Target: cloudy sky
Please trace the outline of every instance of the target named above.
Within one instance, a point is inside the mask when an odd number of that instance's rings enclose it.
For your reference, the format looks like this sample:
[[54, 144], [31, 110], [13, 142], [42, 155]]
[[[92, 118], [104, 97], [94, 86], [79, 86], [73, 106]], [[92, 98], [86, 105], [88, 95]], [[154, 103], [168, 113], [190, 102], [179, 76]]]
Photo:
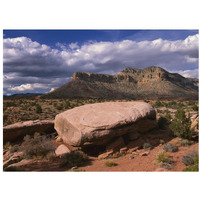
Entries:
[[37, 92], [42, 93], [51, 91], [60, 86], [70, 81], [72, 74], [77, 71], [101, 73], [114, 74], [127, 67], [138, 68], [143, 68], [151, 66], [159, 66], [171, 72], [177, 72], [186, 77], [191, 77], [198, 78], [198, 46], [199, 36], [197, 30], [4, 30], [3, 35], [3, 67], [4, 89], [4, 95], [19, 93]]

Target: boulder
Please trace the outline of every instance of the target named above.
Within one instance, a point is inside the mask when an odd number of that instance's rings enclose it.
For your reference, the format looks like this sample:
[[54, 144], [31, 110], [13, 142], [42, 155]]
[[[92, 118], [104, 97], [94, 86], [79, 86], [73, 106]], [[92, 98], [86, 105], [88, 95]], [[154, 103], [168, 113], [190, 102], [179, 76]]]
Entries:
[[5, 168], [4, 171], [24, 171], [24, 168], [23, 170], [24, 166], [25, 166], [32, 163], [34, 161], [30, 160], [23, 159], [19, 162], [17, 162], [10, 165]]
[[22, 160], [23, 153], [21, 152], [16, 152], [12, 154], [9, 159], [3, 162], [3, 169], [7, 168], [8, 166], [14, 163], [16, 163]]
[[59, 145], [55, 151], [56, 156], [61, 157], [64, 155], [69, 154], [71, 152], [68, 148], [68, 147], [63, 144], [62, 144], [60, 145]]
[[3, 127], [3, 140], [4, 142], [9, 141], [14, 141], [17, 139], [22, 138], [27, 134], [33, 134], [36, 132], [52, 133], [55, 132], [54, 127], [54, 120], [37, 120], [31, 121], [31, 120], [29, 121], [20, 122], [13, 124], [9, 125], [5, 127]]
[[135, 132], [142, 133], [150, 130], [156, 127], [156, 113], [154, 108], [150, 104], [143, 102], [107, 102], [105, 103], [101, 103], [89, 104], [74, 108], [61, 113], [55, 116], [55, 128], [58, 134], [63, 140], [66, 143], [73, 146], [98, 145], [107, 144], [111, 140], [116, 137]]

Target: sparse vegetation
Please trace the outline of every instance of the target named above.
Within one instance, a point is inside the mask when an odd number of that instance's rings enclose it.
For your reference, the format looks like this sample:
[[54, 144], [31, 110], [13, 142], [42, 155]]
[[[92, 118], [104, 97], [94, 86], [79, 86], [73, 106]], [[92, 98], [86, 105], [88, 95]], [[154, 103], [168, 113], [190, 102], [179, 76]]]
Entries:
[[76, 166], [77, 167], [78, 167], [82, 166], [85, 162], [89, 160], [88, 156], [84, 153], [80, 151], [76, 150], [77, 151], [73, 151], [69, 154], [64, 155], [61, 159], [61, 162], [60, 167], [64, 167], [68, 168], [68, 169]]
[[178, 147], [170, 143], [168, 144], [164, 144], [163, 149], [165, 152], [177, 152], [178, 151]]
[[40, 105], [38, 104], [36, 104], [36, 113], [42, 113], [42, 109]]
[[174, 132], [175, 136], [177, 136], [184, 139], [191, 139], [192, 135], [192, 132], [190, 126], [191, 128], [191, 123], [190, 116], [186, 116], [185, 111], [181, 108], [180, 108], [176, 111], [175, 116], [175, 118], [174, 119], [170, 125], [170, 127]]
[[195, 162], [198, 158], [196, 157], [198, 157], [198, 153], [195, 151], [189, 151], [187, 154], [187, 155], [182, 156], [182, 162], [187, 166], [195, 164]]
[[169, 156], [165, 151], [161, 151], [156, 157], [156, 162], [159, 164], [164, 163], [169, 161]]
[[55, 150], [55, 146], [52, 143], [52, 138], [45, 135], [41, 135], [40, 133], [35, 133], [33, 137], [29, 136], [31, 135], [27, 135], [24, 137], [24, 141], [21, 146], [20, 150], [22, 150], [23, 154], [24, 157], [28, 159], [34, 158], [38, 159], [45, 158], [45, 157], [48, 153], [53, 151]]
[[110, 167], [116, 166], [118, 164], [116, 163], [112, 160], [107, 160], [104, 162], [105, 166]]
[[11, 154], [12, 153], [16, 152], [20, 149], [20, 145], [16, 144], [17, 145], [13, 145], [10, 149]]
[[162, 167], [167, 169], [170, 170], [172, 169], [172, 164], [174, 163], [171, 156], [169, 156], [169, 154], [164, 151], [161, 151], [156, 157], [156, 164], [158, 164]]
[[147, 151], [151, 151], [149, 150], [153, 149], [153, 146], [149, 143], [144, 143], [143, 145], [143, 149]]
[[11, 148], [12, 147], [9, 141], [7, 142], [6, 143], [3, 147], [5, 150], [6, 148], [6, 150]]

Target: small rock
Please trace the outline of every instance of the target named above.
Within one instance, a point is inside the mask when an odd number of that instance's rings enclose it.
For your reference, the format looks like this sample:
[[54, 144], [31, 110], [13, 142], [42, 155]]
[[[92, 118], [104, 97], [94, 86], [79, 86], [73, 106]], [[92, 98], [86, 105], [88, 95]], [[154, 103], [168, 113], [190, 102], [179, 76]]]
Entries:
[[55, 151], [56, 156], [60, 157], [66, 154], [72, 153], [71, 152], [68, 148], [68, 147], [63, 144], [62, 144], [60, 145], [59, 145]]
[[140, 154], [142, 156], [146, 156], [150, 154], [148, 153], [150, 152], [147, 151], [143, 152]]
[[104, 153], [99, 155], [98, 158], [100, 160], [105, 159], [112, 155], [113, 153], [112, 149], [111, 151]]
[[70, 169], [73, 170], [74, 170], [78, 168], [79, 167], [75, 166]]
[[127, 152], [127, 153], [131, 153], [136, 151], [136, 149], [137, 151], [139, 147], [137, 146], [138, 147], [130, 148]]
[[64, 140], [62, 138], [58, 136], [56, 139], [56, 142], [62, 142]]
[[134, 159], [134, 157], [135, 156], [131, 155], [130, 154], [129, 159]]
[[24, 159], [19, 162], [15, 163], [14, 163], [10, 165], [3, 170], [7, 171], [23, 171], [23, 167], [26, 165], [31, 163], [32, 161], [33, 160], [28, 160]]
[[120, 149], [120, 153], [125, 153], [127, 151], [127, 147], [124, 147]]
[[8, 166], [14, 163], [16, 163], [22, 160], [22, 157], [23, 153], [21, 152], [16, 152], [14, 153], [13, 153], [11, 157], [3, 163], [3, 169], [7, 168]]
[[3, 155], [5, 155], [8, 150], [7, 149], [3, 149]]

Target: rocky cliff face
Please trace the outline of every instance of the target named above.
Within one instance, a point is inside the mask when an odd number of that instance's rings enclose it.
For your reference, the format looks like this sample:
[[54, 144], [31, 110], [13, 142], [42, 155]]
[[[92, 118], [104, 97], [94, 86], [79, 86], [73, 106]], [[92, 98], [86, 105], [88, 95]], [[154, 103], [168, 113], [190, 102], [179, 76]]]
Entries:
[[79, 97], [102, 98], [121, 99], [125, 98], [136, 99], [142, 99], [146, 98], [150, 99], [154, 99], [158, 98], [163, 99], [175, 99], [179, 98], [184, 99], [198, 99], [198, 79], [185, 78], [180, 75], [176, 73], [170, 73], [163, 69], [159, 67], [153, 67], [155, 66], [142, 69], [138, 69], [126, 68], [120, 72], [114, 75], [99, 74], [84, 72], [78, 72], [74, 73], [71, 81], [65, 85], [48, 94], [43, 95], [44, 98], [58, 98]]

